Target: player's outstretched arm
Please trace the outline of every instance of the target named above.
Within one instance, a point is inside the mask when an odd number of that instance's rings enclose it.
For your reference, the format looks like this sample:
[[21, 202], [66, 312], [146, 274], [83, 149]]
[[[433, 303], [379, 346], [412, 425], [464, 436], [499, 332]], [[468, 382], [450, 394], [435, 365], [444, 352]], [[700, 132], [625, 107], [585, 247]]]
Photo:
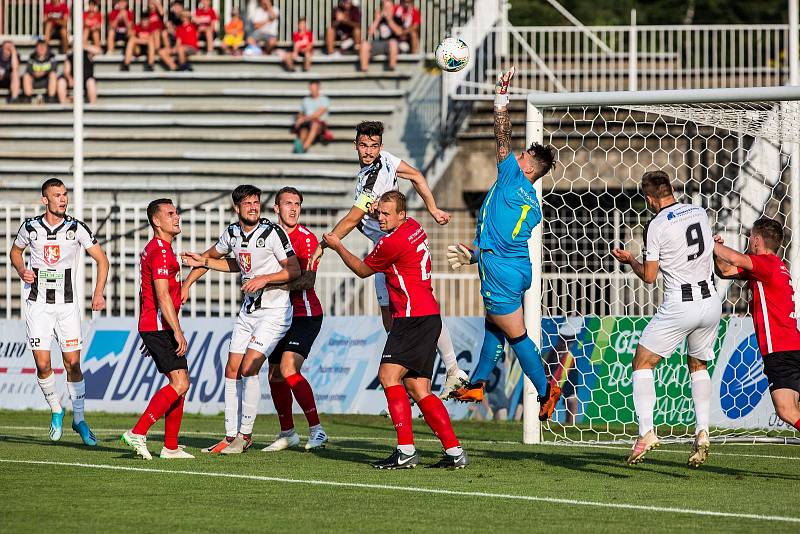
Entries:
[[[331, 233], [342, 239], [348, 235], [352, 230], [356, 228], [367, 212], [371, 209], [371, 205], [368, 205], [359, 199], [359, 204], [352, 206], [349, 212], [336, 224]], [[328, 245], [324, 239], [317, 247], [311, 257], [310, 264], [314, 269], [325, 251], [324, 250]]]
[[98, 243], [87, 249], [87, 254], [97, 263], [97, 277], [93, 294], [92, 303], [92, 311], [100, 311], [106, 308], [106, 304], [104, 293], [109, 270], [109, 261], [103, 249]]
[[715, 243], [714, 248], [715, 271], [717, 275], [723, 278], [739, 278], [739, 268], [749, 271], [753, 271], [753, 263], [751, 259], [748, 255], [740, 253], [724, 245], [724, 241], [721, 236], [715, 235], [713, 239]]
[[181, 254], [182, 261], [185, 266], [193, 267], [191, 274], [203, 268], [203, 273], [209, 269], [224, 272], [239, 272], [239, 268], [236, 260], [229, 258], [215, 258], [210, 256], [206, 257], [200, 254], [193, 252], [186, 252]]
[[512, 130], [510, 116], [508, 109], [509, 98], [507, 92], [516, 69], [512, 66], [509, 70], [498, 77], [495, 88], [494, 121], [494, 127], [496, 142], [496, 157], [498, 163], [502, 162], [512, 151], [511, 143], [512, 135]]
[[657, 278], [659, 263], [658, 261], [646, 261], [643, 263], [639, 262], [630, 252], [623, 249], [615, 249], [611, 251], [612, 256], [621, 263], [629, 265], [634, 273], [638, 277], [647, 284], [653, 284]]
[[[181, 293], [181, 303], [184, 304], [188, 301], [189, 291], [192, 285], [205, 274], [209, 270], [206, 268], [201, 266], [192, 268], [192, 270], [182, 282]], [[212, 246], [199, 256], [203, 258], [211, 258], [218, 259], [225, 256], [216, 250], [216, 246]], [[186, 263], [183, 264], [188, 266]]]
[[451, 215], [437, 207], [433, 194], [424, 175], [418, 170], [402, 160], [397, 170], [397, 176], [410, 181], [424, 203], [429, 212], [439, 225], [444, 225], [450, 222]]
[[457, 270], [466, 265], [477, 263], [477, 255], [475, 250], [468, 247], [462, 243], [448, 246], [447, 258], [452, 270]]
[[277, 284], [270, 284], [265, 288], [269, 290], [278, 289], [291, 291], [298, 290], [309, 290], [314, 288], [316, 277], [316, 271], [310, 270], [301, 270], [301, 273], [299, 277], [287, 283]]
[[323, 241], [327, 243], [327, 246], [336, 252], [340, 256], [347, 267], [361, 278], [366, 278], [376, 273], [360, 259], [348, 251], [344, 246], [339, 237], [332, 233], [323, 235]]
[[32, 284], [35, 279], [35, 274], [33, 271], [26, 268], [23, 255], [24, 249], [13, 244], [9, 252], [9, 258], [13, 266], [22, 280], [28, 284]]

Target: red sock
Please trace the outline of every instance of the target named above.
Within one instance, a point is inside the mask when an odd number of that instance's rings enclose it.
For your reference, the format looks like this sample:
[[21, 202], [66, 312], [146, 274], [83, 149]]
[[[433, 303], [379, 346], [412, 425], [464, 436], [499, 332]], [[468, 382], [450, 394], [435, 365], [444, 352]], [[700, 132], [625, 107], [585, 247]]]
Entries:
[[174, 450], [178, 448], [178, 434], [180, 429], [185, 401], [185, 396], [180, 396], [167, 411], [165, 415], [165, 430], [164, 445], [167, 449]]
[[800, 419], [798, 419], [793, 425], [796, 430], [800, 431]]
[[446, 449], [459, 446], [460, 444], [454, 432], [448, 412], [439, 398], [432, 394], [418, 401], [418, 405], [423, 415], [426, 422], [440, 440], [445, 450]]
[[396, 385], [383, 389], [387, 399], [389, 412], [397, 433], [397, 441], [398, 445], [414, 445], [413, 437], [411, 408], [406, 390], [403, 385]]
[[173, 405], [178, 398], [177, 392], [168, 384], [156, 393], [151, 400], [137, 423], [133, 429], [133, 433], [137, 434], [146, 435], [151, 426], [164, 415], [169, 408]]
[[279, 381], [269, 381], [270, 389], [275, 407], [278, 414], [281, 431], [288, 431], [294, 428], [292, 412], [292, 404], [293, 402], [291, 389], [285, 380]]
[[292, 375], [285, 377], [285, 381], [291, 389], [292, 393], [300, 406], [303, 410], [307, 419], [309, 426], [319, 425], [320, 421], [318, 415], [313, 392], [311, 386], [299, 372]]

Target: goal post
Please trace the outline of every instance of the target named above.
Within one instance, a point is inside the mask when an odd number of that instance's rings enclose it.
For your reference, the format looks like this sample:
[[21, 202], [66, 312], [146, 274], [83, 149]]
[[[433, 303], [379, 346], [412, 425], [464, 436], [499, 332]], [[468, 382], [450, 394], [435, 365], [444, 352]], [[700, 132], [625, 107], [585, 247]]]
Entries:
[[[554, 145], [558, 153], [556, 169], [535, 185], [543, 208], [543, 220], [529, 240], [534, 281], [525, 296], [525, 321], [529, 334], [540, 345], [549, 378], [560, 383], [565, 394], [551, 421], [539, 425], [535, 390], [525, 381], [523, 442], [534, 443], [544, 440], [627, 441], [635, 436], [637, 425], [632, 399], [630, 365], [639, 335], [661, 300], [661, 282], [649, 287], [614, 261], [609, 249], [622, 246], [641, 257], [645, 227], [650, 218], [637, 184], [647, 170], [665, 170], [672, 178], [678, 200], [703, 206], [709, 213], [712, 229], [739, 251], [747, 248], [746, 234], [755, 220], [764, 215], [785, 223], [786, 238], [781, 255], [790, 264], [796, 293], [800, 293], [800, 163], [796, 156], [800, 142], [800, 87], [528, 94], [526, 104], [526, 144], [536, 141]], [[798, 436], [775, 416], [747, 308], [748, 295], [741, 282], [714, 281], [723, 302], [723, 314], [710, 371], [712, 375], [712, 439], [792, 439]], [[683, 346], [656, 369], [657, 394], [656, 423], [661, 438], [680, 440], [693, 436], [694, 414]]]

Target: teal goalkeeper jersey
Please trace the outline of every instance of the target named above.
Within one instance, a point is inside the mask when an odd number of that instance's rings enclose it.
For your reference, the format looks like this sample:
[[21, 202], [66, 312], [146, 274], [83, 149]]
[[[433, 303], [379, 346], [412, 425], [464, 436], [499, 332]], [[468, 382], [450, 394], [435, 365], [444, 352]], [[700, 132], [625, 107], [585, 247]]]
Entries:
[[492, 250], [496, 254], [506, 258], [529, 258], [528, 241], [534, 228], [542, 219], [541, 208], [534, 187], [524, 175], [512, 152], [499, 164], [496, 182], [488, 192], [479, 212], [474, 245], [481, 250]]

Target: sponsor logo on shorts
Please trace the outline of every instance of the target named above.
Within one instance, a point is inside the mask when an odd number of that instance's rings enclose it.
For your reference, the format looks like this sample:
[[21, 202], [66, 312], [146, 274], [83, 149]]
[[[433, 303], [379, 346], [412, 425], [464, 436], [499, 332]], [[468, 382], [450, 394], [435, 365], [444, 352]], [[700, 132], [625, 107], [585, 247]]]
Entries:
[[78, 346], [79, 342], [79, 341], [78, 337], [74, 339], [67, 339], [65, 342], [65, 346], [68, 347], [74, 347]]
[[263, 343], [257, 340], [256, 336], [252, 336], [250, 340], [250, 343], [260, 346], [263, 346]]
[[295, 341], [291, 341], [287, 344], [289, 345], [293, 345], [298, 346], [301, 344], [299, 342]]
[[60, 245], [45, 245], [43, 254], [45, 263], [49, 265], [56, 265], [61, 258], [60, 249]]
[[769, 380], [763, 375], [763, 360], [760, 355], [755, 334], [753, 334], [740, 343], [738, 347], [734, 350], [723, 373], [719, 393], [721, 409], [726, 416], [731, 419], [737, 419], [747, 416], [761, 401], [764, 394], [769, 388]]
[[252, 257], [250, 252], [239, 252], [239, 264], [243, 272], [248, 273], [252, 270]]
[[390, 358], [393, 356], [390, 354], [386, 354], [382, 355], [382, 358]]

